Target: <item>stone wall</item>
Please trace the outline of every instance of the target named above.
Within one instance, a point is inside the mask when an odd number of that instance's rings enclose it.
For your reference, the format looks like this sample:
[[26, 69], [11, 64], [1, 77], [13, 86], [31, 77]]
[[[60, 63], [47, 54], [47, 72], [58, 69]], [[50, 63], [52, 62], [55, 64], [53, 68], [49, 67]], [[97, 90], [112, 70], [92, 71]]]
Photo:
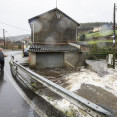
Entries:
[[64, 56], [65, 66], [69, 67], [69, 66], [73, 67], [80, 66], [84, 65], [85, 61], [85, 55], [81, 52], [65, 52]]

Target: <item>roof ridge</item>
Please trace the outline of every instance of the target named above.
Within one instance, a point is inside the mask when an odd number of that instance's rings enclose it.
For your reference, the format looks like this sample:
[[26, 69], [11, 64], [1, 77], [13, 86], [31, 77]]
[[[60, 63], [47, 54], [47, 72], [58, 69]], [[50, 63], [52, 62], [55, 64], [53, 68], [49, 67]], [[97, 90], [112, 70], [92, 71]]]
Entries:
[[37, 19], [44, 15], [44, 14], [49, 13], [55, 10], [59, 11], [61, 13], [70, 19], [74, 22], [79, 26], [80, 26], [80, 24], [72, 18], [59, 9], [57, 8], [53, 8], [55, 9], [52, 9], [48, 11], [36, 16], [31, 18], [27, 21], [29, 21], [29, 24], [32, 20]]

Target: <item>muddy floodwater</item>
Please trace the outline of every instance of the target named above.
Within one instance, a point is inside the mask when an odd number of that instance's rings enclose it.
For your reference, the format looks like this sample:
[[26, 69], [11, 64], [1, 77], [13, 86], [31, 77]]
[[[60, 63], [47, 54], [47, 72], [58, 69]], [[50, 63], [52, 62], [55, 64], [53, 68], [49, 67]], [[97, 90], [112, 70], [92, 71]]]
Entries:
[[[97, 60], [99, 61], [91, 60], [87, 60], [87, 64], [88, 64], [91, 66], [87, 68], [82, 67], [81, 69], [65, 69], [61, 68], [51, 69], [41, 69], [37, 71], [36, 72], [48, 79], [65, 88], [76, 93], [77, 94], [95, 103], [112, 111], [114, 111], [113, 110], [117, 112], [117, 69], [107, 68], [107, 64], [105, 60]], [[47, 90], [41, 89], [43, 90], [39, 92], [43, 94], [44, 94], [44, 98], [51, 97], [50, 102], [51, 103], [55, 105], [59, 108], [63, 108], [61, 109], [65, 111], [71, 109], [71, 106], [75, 111], [75, 107], [68, 102], [50, 91], [46, 89]], [[80, 116], [77, 112], [76, 116]], [[117, 64], [116, 62], [116, 66], [117, 68]], [[84, 114], [84, 116], [88, 116], [86, 115]], [[77, 109], [76, 109], [77, 111], [79, 110]], [[79, 112], [80, 114], [80, 109]], [[81, 115], [83, 116], [82, 113]]]
[[[64, 68], [46, 69], [41, 69], [34, 71], [37, 73], [41, 75], [55, 83], [87, 99], [95, 103], [96, 104], [106, 108], [106, 109], [117, 112], [117, 62], [116, 65], [116, 69], [108, 68], [107, 69], [107, 64], [105, 60], [88, 60], [86, 61], [89, 66], [88, 68], [81, 67], [80, 69], [72, 69], [74, 68], [68, 69]], [[47, 88], [46, 87], [42, 87], [39, 91], [39, 94], [53, 105], [60, 110], [61, 110], [69, 116], [72, 117], [88, 117], [88, 116], [85, 112], [85, 114], [80, 110], [76, 107], [71, 104], [66, 100], [56, 94], [52, 92]]]

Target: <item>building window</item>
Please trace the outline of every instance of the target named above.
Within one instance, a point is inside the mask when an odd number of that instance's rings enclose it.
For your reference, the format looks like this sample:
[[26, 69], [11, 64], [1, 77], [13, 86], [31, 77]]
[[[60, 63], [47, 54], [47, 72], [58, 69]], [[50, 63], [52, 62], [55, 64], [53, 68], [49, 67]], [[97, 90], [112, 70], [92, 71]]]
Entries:
[[60, 19], [60, 13], [56, 13], [57, 20], [58, 19]]

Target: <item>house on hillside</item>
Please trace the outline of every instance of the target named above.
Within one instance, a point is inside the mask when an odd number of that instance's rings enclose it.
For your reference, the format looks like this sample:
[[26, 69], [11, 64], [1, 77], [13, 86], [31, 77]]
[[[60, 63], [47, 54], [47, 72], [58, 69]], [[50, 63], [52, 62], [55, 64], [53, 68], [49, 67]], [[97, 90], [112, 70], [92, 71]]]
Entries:
[[93, 32], [96, 32], [101, 31], [101, 26], [96, 26], [98, 27], [94, 27]]
[[73, 67], [80, 65], [83, 65], [85, 62], [85, 57], [80, 48], [80, 45], [77, 45], [77, 42], [76, 42], [78, 34], [76, 33], [78, 32], [77, 30], [79, 26], [79, 23], [78, 23], [70, 17], [57, 8], [56, 8], [37, 16], [30, 19], [29, 18], [29, 22], [31, 29], [31, 39], [33, 43], [29, 50], [29, 64], [31, 68], [52, 68], [68, 66]]
[[110, 30], [111, 30], [112, 27], [111, 24], [107, 24], [109, 23], [105, 24], [107, 23], [103, 24], [100, 26], [98, 26], [94, 27], [93, 32], [101, 31]]

